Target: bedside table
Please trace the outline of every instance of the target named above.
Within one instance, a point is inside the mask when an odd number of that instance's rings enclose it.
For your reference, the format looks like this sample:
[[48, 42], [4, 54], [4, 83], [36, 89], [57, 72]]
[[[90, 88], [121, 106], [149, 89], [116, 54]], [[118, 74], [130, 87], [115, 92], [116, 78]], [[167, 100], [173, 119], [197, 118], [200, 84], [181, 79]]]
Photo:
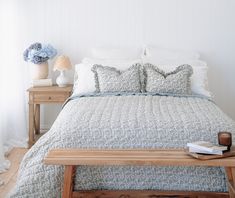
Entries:
[[27, 90], [29, 93], [29, 140], [28, 145], [29, 143], [29, 149], [35, 142], [35, 134], [40, 134], [40, 105], [42, 104], [55, 103], [59, 103], [63, 104], [70, 95], [71, 95], [72, 91], [72, 85], [65, 87], [52, 86], [48, 87], [32, 87]]

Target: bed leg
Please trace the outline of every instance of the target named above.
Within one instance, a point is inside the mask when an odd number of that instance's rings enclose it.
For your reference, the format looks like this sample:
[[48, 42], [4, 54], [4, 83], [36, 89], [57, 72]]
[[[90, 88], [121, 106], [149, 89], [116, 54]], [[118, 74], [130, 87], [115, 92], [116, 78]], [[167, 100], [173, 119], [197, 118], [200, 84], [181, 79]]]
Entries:
[[73, 190], [73, 183], [76, 167], [77, 166], [67, 165], [65, 166], [64, 179], [63, 188], [62, 197], [65, 198], [72, 198]]
[[235, 198], [235, 190], [234, 186], [235, 182], [234, 184], [235, 180], [235, 168], [233, 167], [229, 167], [225, 168], [227, 176], [228, 181], [229, 195], [230, 198]]

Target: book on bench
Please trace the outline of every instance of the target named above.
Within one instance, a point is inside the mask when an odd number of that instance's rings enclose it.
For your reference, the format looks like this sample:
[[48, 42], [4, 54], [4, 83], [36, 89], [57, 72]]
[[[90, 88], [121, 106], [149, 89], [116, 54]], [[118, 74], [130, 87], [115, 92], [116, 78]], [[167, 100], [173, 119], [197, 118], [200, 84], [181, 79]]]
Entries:
[[188, 149], [189, 147], [189, 152], [196, 153], [208, 154], [215, 155], [223, 155], [223, 152], [227, 150], [228, 149], [227, 146], [222, 146], [213, 144], [209, 142], [203, 141], [196, 141], [198, 142], [188, 143], [187, 144]]

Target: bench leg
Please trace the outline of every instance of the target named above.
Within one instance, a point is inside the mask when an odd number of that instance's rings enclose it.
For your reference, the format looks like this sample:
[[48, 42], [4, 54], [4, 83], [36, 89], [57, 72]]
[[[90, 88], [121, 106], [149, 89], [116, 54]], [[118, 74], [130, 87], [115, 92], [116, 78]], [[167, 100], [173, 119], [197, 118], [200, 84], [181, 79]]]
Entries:
[[63, 190], [62, 197], [65, 198], [72, 198], [73, 190], [73, 183], [76, 167], [77, 166], [68, 165], [66, 166], [65, 167], [64, 177]]
[[225, 168], [227, 176], [228, 181], [229, 195], [230, 198], [235, 198], [235, 185], [234, 187], [235, 183], [235, 168], [231, 167], [226, 167], [228, 168]]

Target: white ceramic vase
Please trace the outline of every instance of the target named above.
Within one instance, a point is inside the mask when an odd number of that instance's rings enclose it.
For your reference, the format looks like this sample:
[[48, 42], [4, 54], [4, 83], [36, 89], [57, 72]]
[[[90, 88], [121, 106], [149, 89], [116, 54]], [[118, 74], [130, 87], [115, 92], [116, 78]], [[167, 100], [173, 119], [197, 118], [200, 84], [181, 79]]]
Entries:
[[39, 64], [33, 64], [31, 67], [31, 76], [33, 80], [44, 79], [45, 79], [49, 76], [48, 75], [49, 68], [47, 60], [46, 62]]

